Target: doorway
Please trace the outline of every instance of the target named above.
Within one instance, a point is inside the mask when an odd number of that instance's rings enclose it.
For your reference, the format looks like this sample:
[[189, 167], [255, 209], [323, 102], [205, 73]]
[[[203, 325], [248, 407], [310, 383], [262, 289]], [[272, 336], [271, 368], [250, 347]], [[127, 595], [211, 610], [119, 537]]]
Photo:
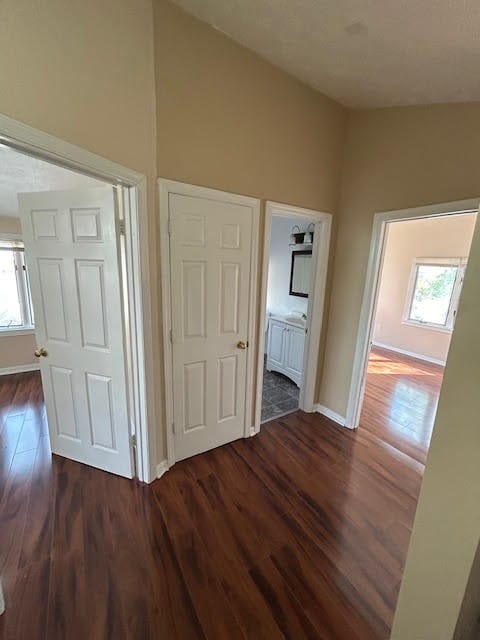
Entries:
[[261, 423], [274, 419], [300, 408], [305, 411], [313, 411], [319, 346], [322, 321], [330, 237], [331, 218], [329, 214], [282, 204], [267, 202], [263, 253], [262, 294], [260, 309], [259, 347], [257, 377], [257, 402], [255, 430], [259, 431]]
[[[141, 293], [138, 289], [140, 254], [133, 256], [134, 245], [138, 244], [138, 215], [143, 203], [139, 201], [141, 176], [1, 115], [0, 121], [2, 165], [0, 187], [1, 223], [7, 221], [14, 229], [6, 230], [1, 224], [3, 266], [2, 275], [10, 294], [3, 299], [0, 339], [10, 341], [0, 351], [2, 359], [8, 354], [10, 361], [0, 363], [2, 386], [8, 385], [8, 376], [30, 371], [32, 385], [42, 367], [41, 396], [45, 393], [52, 452], [128, 477], [135, 475], [147, 482], [150, 478], [146, 424], [145, 394], [142, 331], [134, 337], [131, 330], [142, 322]], [[80, 355], [72, 352], [74, 342], [83, 352], [90, 351], [90, 362], [82, 373], [79, 369]], [[106, 364], [109, 351], [121, 354], [115, 366]], [[65, 349], [60, 360], [56, 351], [72, 346], [69, 365]], [[114, 322], [108, 316], [113, 304], [118, 307]], [[88, 439], [88, 456], [78, 453], [80, 445], [84, 448]], [[61, 449], [60, 440], [76, 450]], [[72, 305], [72, 290], [79, 296]], [[33, 426], [30, 421], [24, 429], [32, 431]], [[44, 421], [40, 420], [37, 428], [44, 429]], [[105, 342], [99, 341], [101, 328]], [[119, 385], [118, 370], [124, 383]], [[79, 427], [87, 431], [80, 437]]]
[[256, 350], [255, 325], [257, 290], [258, 229], [260, 213], [259, 201], [253, 198], [177, 182], [160, 179], [160, 235], [162, 243], [162, 286], [163, 298], [166, 396], [168, 465], [252, 434], [252, 422], [254, 357]]
[[[358, 348], [365, 347], [363, 366], [357, 379], [354, 374], [348, 414], [349, 425], [380, 439], [424, 465], [430, 442], [445, 366], [456, 317], [477, 214], [477, 201], [381, 214], [383, 220], [377, 217], [372, 245], [378, 240], [369, 271], [371, 290], [367, 284], [364, 305], [371, 304], [368, 322], [360, 326]], [[353, 405], [355, 384], [357, 384], [357, 407]], [[373, 271], [373, 258], [377, 265]]]

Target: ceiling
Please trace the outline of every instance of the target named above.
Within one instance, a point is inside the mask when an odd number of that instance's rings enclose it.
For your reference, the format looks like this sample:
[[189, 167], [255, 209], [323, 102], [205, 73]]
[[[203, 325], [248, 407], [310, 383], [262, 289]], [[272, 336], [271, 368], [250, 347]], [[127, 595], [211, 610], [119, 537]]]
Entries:
[[0, 216], [18, 216], [18, 207], [17, 194], [23, 192], [51, 190], [63, 190], [87, 187], [97, 187], [104, 184], [97, 180], [68, 170], [46, 162], [17, 152], [7, 147], [0, 146]]
[[173, 0], [178, 5], [301, 80], [347, 106], [368, 108], [406, 105], [480, 101], [480, 3], [476, 0], [211, 0]]

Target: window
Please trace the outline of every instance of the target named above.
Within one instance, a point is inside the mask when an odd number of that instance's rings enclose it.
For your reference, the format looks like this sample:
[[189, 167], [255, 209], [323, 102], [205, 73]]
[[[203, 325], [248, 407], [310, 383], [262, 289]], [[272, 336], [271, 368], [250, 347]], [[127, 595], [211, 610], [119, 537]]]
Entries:
[[30, 295], [30, 291], [24, 255], [23, 244], [20, 240], [0, 239], [0, 332], [20, 330], [33, 328], [33, 316]]
[[416, 259], [413, 266], [404, 322], [434, 328], [452, 331], [463, 281], [466, 259], [460, 258], [452, 258], [450, 259]]

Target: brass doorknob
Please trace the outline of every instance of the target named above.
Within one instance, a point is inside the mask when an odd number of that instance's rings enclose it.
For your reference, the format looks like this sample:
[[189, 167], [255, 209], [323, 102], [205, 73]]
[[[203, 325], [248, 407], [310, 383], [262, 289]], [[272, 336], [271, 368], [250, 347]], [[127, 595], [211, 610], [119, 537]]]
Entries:
[[47, 350], [43, 347], [40, 347], [36, 349], [34, 353], [35, 357], [39, 358], [42, 357], [47, 357], [48, 355], [48, 354]]
[[248, 340], [247, 342], [243, 341], [239, 341], [237, 344], [237, 348], [240, 349], [244, 350], [247, 349], [248, 345]]

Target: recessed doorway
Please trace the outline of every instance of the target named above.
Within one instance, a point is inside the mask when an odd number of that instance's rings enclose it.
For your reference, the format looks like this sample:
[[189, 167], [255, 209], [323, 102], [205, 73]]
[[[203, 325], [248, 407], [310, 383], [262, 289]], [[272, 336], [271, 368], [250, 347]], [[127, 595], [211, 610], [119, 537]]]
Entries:
[[298, 409], [310, 412], [314, 410], [314, 399], [327, 270], [330, 239], [331, 215], [289, 205], [267, 202], [263, 253], [262, 294], [260, 309], [260, 319], [257, 379], [257, 402], [255, 422], [255, 431], [260, 430], [260, 424], [274, 419]]
[[425, 464], [434, 424], [447, 356], [453, 331], [477, 216], [476, 202], [469, 207], [453, 204], [436, 211], [433, 206], [427, 210], [411, 210], [411, 216], [392, 213], [390, 219], [383, 221], [382, 235], [377, 254], [378, 258], [365, 355], [356, 417], [350, 404], [350, 426], [357, 427], [387, 443], [421, 464]]
[[[15, 399], [8, 403], [13, 407], [1, 425], [1, 434], [12, 457], [21, 452], [25, 438], [35, 448], [44, 436], [54, 453], [124, 476], [150, 480], [145, 399], [141, 293], [138, 287], [140, 254], [132, 251], [138, 242], [138, 213], [143, 209], [138, 197], [142, 176], [0, 115], [0, 262], [3, 296], [0, 305], [0, 382], [5, 389], [17, 388]], [[18, 399], [24, 392], [26, 400], [18, 405]], [[33, 388], [33, 398], [30, 404], [27, 399]], [[15, 422], [15, 434], [8, 426]]]

